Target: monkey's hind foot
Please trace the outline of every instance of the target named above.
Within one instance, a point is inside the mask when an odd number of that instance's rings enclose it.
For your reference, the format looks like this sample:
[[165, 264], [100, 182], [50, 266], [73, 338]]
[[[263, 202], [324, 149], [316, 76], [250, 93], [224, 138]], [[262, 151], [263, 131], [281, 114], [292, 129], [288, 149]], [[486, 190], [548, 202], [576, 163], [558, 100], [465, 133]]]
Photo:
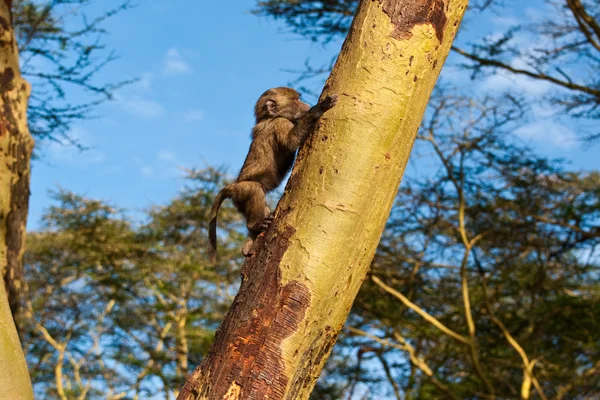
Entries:
[[[242, 247], [242, 253], [246, 258], [255, 254], [255, 252], [253, 249], [254, 244], [259, 233], [252, 234], [245, 241]], [[266, 216], [260, 226], [260, 233], [266, 231], [274, 219], [274, 216], [271, 212], [267, 217]]]
[[274, 214], [270, 213], [263, 221], [260, 226], [261, 232], [263, 232], [268, 229], [274, 218]]
[[245, 241], [242, 247], [242, 253], [244, 257], [248, 257], [253, 256], [255, 252], [252, 249], [254, 243], [254, 239], [250, 237], [248, 237]]

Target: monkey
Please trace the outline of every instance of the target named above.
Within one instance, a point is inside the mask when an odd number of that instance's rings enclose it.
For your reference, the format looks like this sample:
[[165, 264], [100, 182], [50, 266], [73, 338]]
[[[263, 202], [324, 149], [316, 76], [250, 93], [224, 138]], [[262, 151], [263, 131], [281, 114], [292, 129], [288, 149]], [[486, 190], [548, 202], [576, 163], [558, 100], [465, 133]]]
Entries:
[[266, 194], [279, 186], [291, 168], [295, 159], [297, 149], [303, 144], [307, 137], [314, 129], [319, 118], [337, 103], [337, 95], [326, 96], [322, 101], [312, 107], [300, 100], [300, 95], [296, 90], [286, 87], [277, 87], [268, 90], [261, 95], [255, 106], [255, 125], [252, 130], [250, 148], [236, 181], [224, 187], [216, 196], [209, 217], [209, 256], [213, 262], [216, 258], [216, 231], [218, 210], [225, 199], [230, 198], [239, 212], [244, 215], [249, 235], [242, 249], [243, 255], [247, 257], [255, 239], [262, 232], [267, 229], [273, 218], [267, 205]]

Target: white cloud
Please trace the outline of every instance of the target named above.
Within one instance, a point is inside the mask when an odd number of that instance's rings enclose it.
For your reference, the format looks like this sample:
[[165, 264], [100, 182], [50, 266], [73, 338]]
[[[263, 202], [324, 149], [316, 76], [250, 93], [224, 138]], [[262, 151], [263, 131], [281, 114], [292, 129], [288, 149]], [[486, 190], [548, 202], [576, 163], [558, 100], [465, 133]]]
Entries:
[[173, 162], [177, 159], [174, 153], [165, 149], [161, 149], [163, 150], [160, 150], [157, 156], [158, 160], [164, 161], [167, 162]]
[[184, 75], [188, 74], [192, 72], [192, 68], [185, 61], [178, 50], [175, 48], [170, 48], [167, 52], [163, 61], [163, 75]]
[[51, 142], [46, 149], [46, 153], [53, 163], [80, 166], [100, 163], [106, 160], [106, 155], [94, 147], [89, 133], [83, 129], [75, 127], [68, 132], [68, 136], [77, 144], [84, 148], [84, 151], [67, 142]]
[[140, 172], [143, 177], [149, 179], [164, 180], [178, 178], [182, 176], [183, 172], [177, 163], [177, 155], [169, 150], [165, 149], [160, 149], [156, 156], [156, 160], [150, 164], [146, 164], [140, 159], [135, 156], [134, 161], [140, 165]]
[[488, 33], [485, 37], [486, 40], [490, 42], [496, 42], [501, 39], [504, 38], [505, 34], [505, 32], [501, 31], [496, 32]]
[[138, 96], [134, 96], [130, 98], [123, 98], [119, 100], [124, 106], [126, 110], [133, 114], [137, 116], [149, 118], [157, 117], [162, 116], [165, 112], [164, 107], [159, 103], [152, 100], [145, 99]]
[[548, 107], [543, 104], [537, 103], [538, 104], [533, 104], [531, 107], [531, 111], [537, 120], [539, 120], [551, 118], [557, 115], [556, 109], [551, 108], [553, 107]]
[[150, 72], [144, 72], [136, 83], [136, 86], [141, 90], [145, 92], [149, 92], [152, 90], [152, 86], [155, 76], [156, 75]]
[[141, 173], [143, 177], [149, 178], [153, 178], [154, 176], [154, 171], [153, 167], [149, 166], [143, 166], [141, 169]]
[[[485, 91], [505, 92], [519, 90], [527, 94], [538, 96], [546, 94], [552, 87], [552, 83], [536, 79], [530, 78], [524, 75], [516, 74], [498, 67], [494, 73], [482, 81], [481, 88]], [[538, 36], [534, 38], [530, 35], [518, 33], [511, 39], [511, 44], [520, 49], [524, 54], [535, 53], [536, 49], [548, 47], [549, 43], [547, 38]], [[506, 62], [512, 68], [521, 70], [532, 71], [532, 68], [522, 59], [518, 57], [514, 57]], [[494, 33], [487, 36], [492, 40], [497, 40], [503, 37], [504, 33]]]
[[488, 77], [481, 82], [481, 88], [483, 91], [502, 92], [520, 90], [530, 95], [539, 96], [546, 94], [551, 88], [551, 83], [529, 78], [527, 76], [515, 74], [499, 69], [496, 73]]
[[523, 11], [524, 19], [531, 23], [536, 23], [544, 21], [553, 13], [557, 11], [549, 4], [539, 4], [535, 7], [528, 7]]
[[184, 112], [183, 116], [185, 121], [190, 122], [198, 122], [204, 120], [204, 113], [202, 110], [198, 109], [189, 109]]
[[550, 120], [546, 120], [544, 121], [538, 121], [519, 128], [519, 129], [514, 133], [523, 139], [531, 141], [545, 147], [556, 147], [566, 149], [570, 149], [574, 147], [579, 143], [577, 136], [572, 130], [557, 122]]
[[496, 16], [491, 18], [491, 20], [495, 25], [504, 26], [506, 27], [519, 25], [521, 21], [518, 18], [510, 16]]

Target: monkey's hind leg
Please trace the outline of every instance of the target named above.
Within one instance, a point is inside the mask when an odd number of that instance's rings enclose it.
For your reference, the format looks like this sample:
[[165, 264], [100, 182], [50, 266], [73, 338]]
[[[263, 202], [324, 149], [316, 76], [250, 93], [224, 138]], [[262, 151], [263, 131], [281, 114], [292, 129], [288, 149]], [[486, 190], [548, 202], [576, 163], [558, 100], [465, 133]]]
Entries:
[[253, 181], [243, 181], [241, 182], [237, 182], [231, 192], [232, 194], [232, 199], [237, 209], [245, 216], [247, 229], [251, 232], [260, 233], [263, 220], [269, 216], [269, 210], [266, 203], [266, 195], [261, 184]]
[[246, 256], [250, 255], [254, 240], [257, 236], [267, 228], [270, 223], [270, 211], [266, 204], [266, 195], [261, 184], [257, 182], [249, 181], [243, 181], [235, 184], [235, 188], [232, 191], [232, 198], [239, 211], [244, 214], [246, 221], [246, 225], [249, 231], [249, 235], [242, 248], [242, 253]]
[[253, 251], [253, 247], [255, 240], [255, 239], [250, 236], [245, 240], [241, 250], [244, 257], [249, 257], [255, 254], [255, 251]]

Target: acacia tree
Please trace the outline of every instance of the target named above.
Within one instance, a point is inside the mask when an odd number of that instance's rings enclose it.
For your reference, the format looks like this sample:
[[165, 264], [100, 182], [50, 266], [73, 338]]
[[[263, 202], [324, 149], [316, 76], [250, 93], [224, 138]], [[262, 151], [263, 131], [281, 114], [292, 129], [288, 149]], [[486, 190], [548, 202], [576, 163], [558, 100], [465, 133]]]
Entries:
[[16, 329], [12, 317], [6, 291], [18, 291], [21, 280], [17, 275], [21, 270], [19, 263], [23, 256], [29, 191], [30, 171], [30, 157], [33, 147], [33, 140], [29, 132], [26, 119], [27, 103], [30, 91], [29, 84], [21, 77], [19, 63], [18, 51], [11, 21], [11, 0], [0, 1], [0, 104], [3, 110], [0, 119], [0, 269], [5, 277], [9, 278], [10, 285], [6, 290], [3, 282], [0, 282], [0, 394], [2, 398], [21, 399], [32, 398], [32, 391], [28, 373]]
[[191, 375], [179, 394], [179, 399], [226, 399], [249, 398], [302, 399], [308, 397], [335, 342], [365, 276], [386, 221], [431, 92], [466, 8], [467, 1], [403, 0], [365, 1], [360, 2], [357, 13], [333, 71], [325, 86], [323, 96], [335, 93], [340, 96], [338, 105], [326, 115], [301, 151], [270, 228], [260, 237], [257, 253], [246, 260], [242, 268], [243, 281], [239, 293], [218, 332], [210, 353]]

